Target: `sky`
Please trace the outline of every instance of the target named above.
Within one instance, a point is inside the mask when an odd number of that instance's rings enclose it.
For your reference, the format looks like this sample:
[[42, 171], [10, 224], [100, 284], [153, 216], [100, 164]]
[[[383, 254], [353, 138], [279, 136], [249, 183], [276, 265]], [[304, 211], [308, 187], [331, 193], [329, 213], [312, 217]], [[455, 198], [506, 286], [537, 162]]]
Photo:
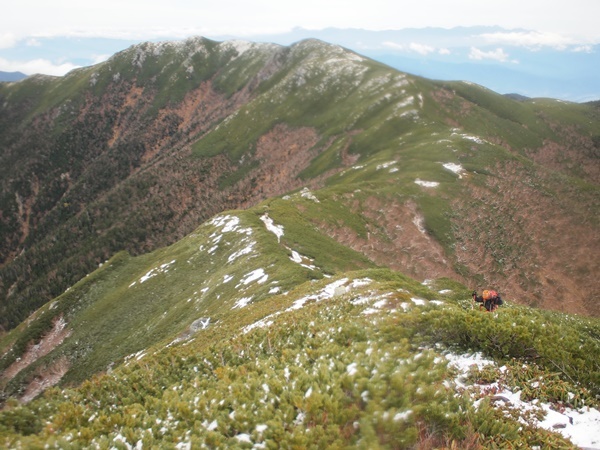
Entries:
[[[74, 68], [99, 62], [134, 43], [150, 40], [178, 40], [193, 36], [258, 40], [293, 35], [294, 30], [302, 29], [307, 33], [333, 28], [366, 30], [373, 31], [434, 28], [453, 29], [457, 27], [492, 26], [502, 28], [475, 36], [471, 42], [464, 35], [462, 44], [470, 63], [495, 61], [507, 65], [523, 62], [511, 54], [509, 48], [527, 48], [530, 52], [548, 49], [584, 53], [591, 59], [600, 48], [600, 0], [360, 0], [253, 0], [168, 0], [21, 0], [4, 3], [0, 17], [0, 71], [63, 75]], [[381, 49], [429, 57], [452, 54], [452, 49], [442, 44], [450, 36], [433, 36], [428, 40], [422, 35], [422, 41], [382, 40], [376, 44]], [[354, 50], [375, 50], [372, 43], [340, 41]]]
[[508, 28], [524, 28], [584, 41], [599, 41], [600, 35], [597, 19], [600, 15], [600, 2], [596, 0], [421, 0], [417, 1], [397, 0], [301, 0], [257, 0], [253, 1], [235, 0], [211, 1], [201, 0], [126, 0], [22, 0], [5, 3], [0, 21], [2, 46], [27, 37], [64, 35], [79, 36], [142, 38], [163, 37], [182, 37], [189, 34], [222, 34], [247, 35], [284, 32], [296, 27], [319, 29], [328, 27], [347, 28], [361, 28], [373, 30], [432, 27], [452, 28], [458, 26], [496, 25]]

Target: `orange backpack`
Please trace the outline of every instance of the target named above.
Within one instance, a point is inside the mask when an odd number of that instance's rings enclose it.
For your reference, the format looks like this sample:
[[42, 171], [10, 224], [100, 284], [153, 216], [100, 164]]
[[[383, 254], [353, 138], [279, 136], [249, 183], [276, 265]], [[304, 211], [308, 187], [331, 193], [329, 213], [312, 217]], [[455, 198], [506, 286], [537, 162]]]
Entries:
[[482, 296], [484, 300], [488, 300], [497, 297], [497, 292], [493, 290], [484, 290]]

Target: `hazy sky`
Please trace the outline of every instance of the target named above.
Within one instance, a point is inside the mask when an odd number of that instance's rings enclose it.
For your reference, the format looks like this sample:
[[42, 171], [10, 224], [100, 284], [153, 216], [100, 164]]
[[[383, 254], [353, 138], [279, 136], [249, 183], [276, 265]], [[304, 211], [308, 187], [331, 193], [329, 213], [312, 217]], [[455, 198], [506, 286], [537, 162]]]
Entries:
[[600, 0], [371, 0], [367, 1], [347, 0], [167, 0], [19, 0], [4, 2], [0, 19], [0, 48], [12, 45], [18, 40], [30, 37], [73, 36], [117, 37], [138, 39], [169, 38], [180, 38], [192, 35], [209, 35], [230, 34], [238, 36], [284, 32], [296, 27], [319, 29], [328, 27], [360, 28], [375, 30], [431, 27], [449, 28], [458, 26], [497, 25], [507, 28], [524, 28], [584, 43], [597, 43], [600, 39]]

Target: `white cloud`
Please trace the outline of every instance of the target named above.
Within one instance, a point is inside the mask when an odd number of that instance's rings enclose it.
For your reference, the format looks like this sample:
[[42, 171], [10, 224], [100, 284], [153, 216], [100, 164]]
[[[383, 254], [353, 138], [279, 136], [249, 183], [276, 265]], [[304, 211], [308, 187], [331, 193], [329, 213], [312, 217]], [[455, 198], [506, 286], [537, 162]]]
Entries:
[[581, 45], [583, 46], [578, 46], [573, 48], [573, 52], [586, 53], [594, 53], [593, 46], [589, 45]]
[[575, 45], [575, 40], [557, 33], [532, 31], [513, 31], [509, 32], [486, 33], [479, 36], [490, 43], [505, 45], [519, 46], [535, 49], [543, 47], [551, 47], [560, 50], [566, 49], [568, 45]]
[[409, 44], [409, 49], [422, 55], [426, 55], [435, 51], [435, 48], [431, 46], [412, 42], [412, 43]]
[[407, 45], [391, 41], [386, 41], [381, 43], [381, 46], [387, 48], [400, 51], [410, 51], [418, 53], [425, 56], [431, 53], [436, 52], [442, 55], [447, 55], [452, 53], [448, 48], [437, 48], [430, 45], [413, 42]]
[[0, 58], [0, 71], [13, 72], [19, 71], [28, 75], [37, 74], [46, 74], [50, 75], [61, 76], [76, 68], [81, 67], [68, 62], [57, 64], [45, 59], [37, 59], [25, 61], [17, 61]]
[[32, 47], [37, 47], [41, 46], [41, 44], [39, 40], [35, 38], [32, 37], [32, 38], [27, 39], [26, 44], [27, 46]]
[[172, 0], [168, 2], [133, 0], [104, 0], [100, 2], [78, 2], [71, 0], [24, 0], [4, 2], [0, 18], [0, 31], [13, 33], [20, 38], [33, 35], [50, 36], [72, 35], [86, 30], [88, 35], [101, 36], [133, 36], [148, 39], [155, 35], [177, 37], [184, 31], [186, 36], [193, 34], [217, 35], [224, 34], [243, 36], [288, 31], [298, 26], [306, 29], [341, 28], [360, 28], [372, 30], [384, 30], [408, 28], [475, 26], [501, 26], [508, 29], [533, 29], [600, 39], [600, 33], [596, 18], [600, 16], [600, 2], [596, 0], [552, 0], [550, 7], [547, 0], [488, 0], [484, 1], [464, 0], [422, 0], [418, 2], [403, 0], [371, 0], [367, 2], [355, 0], [305, 0], [301, 2], [284, 2], [273, 0], [215, 2], [191, 0]]
[[[469, 55], [469, 59], [477, 60], [481, 60], [488, 59], [497, 61], [502, 62], [509, 62], [509, 56], [502, 48], [498, 48], [494, 50], [487, 51], [483, 51], [475, 47], [471, 47]], [[516, 63], [519, 61], [511, 60], [510, 62]]]
[[17, 42], [17, 40], [14, 34], [10, 33], [0, 33], [0, 49], [4, 49], [13, 47]]
[[399, 50], [403, 50], [405, 45], [389, 41], [382, 42], [382, 44], [385, 47], [394, 49]]

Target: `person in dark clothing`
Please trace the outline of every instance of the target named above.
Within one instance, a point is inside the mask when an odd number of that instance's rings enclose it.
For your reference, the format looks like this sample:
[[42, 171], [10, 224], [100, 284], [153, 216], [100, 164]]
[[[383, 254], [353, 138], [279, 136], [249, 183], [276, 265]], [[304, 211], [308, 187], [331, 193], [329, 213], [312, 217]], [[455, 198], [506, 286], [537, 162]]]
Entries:
[[473, 291], [472, 296], [475, 303], [480, 303], [480, 309], [483, 307], [486, 311], [491, 312], [495, 311], [498, 307], [504, 303], [500, 296], [496, 291], [492, 290], [484, 290], [481, 296], [478, 296], [477, 291]]

